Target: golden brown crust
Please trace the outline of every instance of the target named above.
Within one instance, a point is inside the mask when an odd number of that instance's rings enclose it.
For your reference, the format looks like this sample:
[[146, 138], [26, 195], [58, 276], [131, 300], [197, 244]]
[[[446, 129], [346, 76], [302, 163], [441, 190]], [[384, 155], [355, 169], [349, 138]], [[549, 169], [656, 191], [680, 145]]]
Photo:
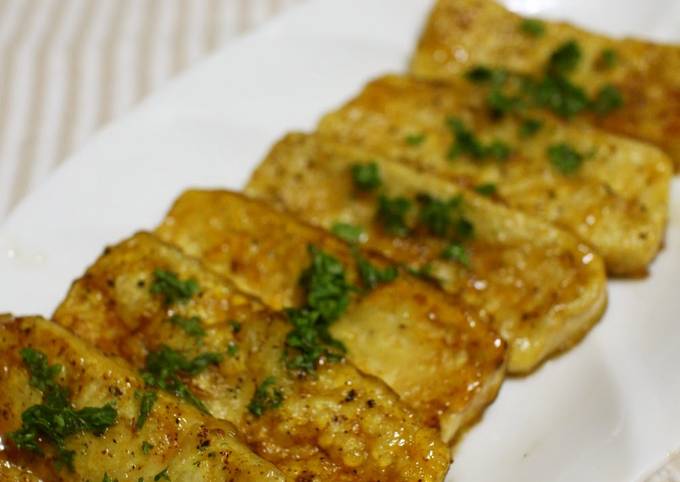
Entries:
[[[140, 234], [108, 250], [73, 287], [55, 314], [55, 320], [104, 350], [120, 355], [137, 367], [143, 366], [146, 353], [164, 344], [192, 356], [207, 351], [225, 354], [222, 362], [185, 381], [215, 417], [228, 420], [235, 424], [253, 449], [280, 469], [292, 480], [347, 480], [442, 481], [448, 468], [449, 454], [434, 430], [424, 427], [383, 382], [360, 373], [351, 363], [324, 363], [312, 376], [300, 377], [285, 368], [282, 358], [282, 345], [290, 327], [284, 317], [238, 291], [220, 277], [207, 270], [197, 261], [148, 234]], [[183, 279], [195, 279], [201, 291], [186, 303], [165, 307], [159, 296], [152, 295], [150, 289], [155, 269], [169, 270]], [[272, 375], [285, 397], [282, 405], [256, 418], [247, 409], [257, 385]], [[207, 335], [199, 343], [167, 321], [172, 314], [200, 317]], [[226, 350], [233, 343], [238, 349], [230, 356]], [[240, 323], [240, 330], [234, 331], [232, 321]]]
[[[160, 394], [144, 426], [138, 430], [134, 427], [140, 404], [134, 393], [144, 388], [144, 384], [135, 371], [121, 361], [108, 358], [58, 325], [39, 318], [19, 318], [5, 317], [0, 322], [0, 401], [0, 434], [15, 430], [21, 425], [20, 415], [26, 408], [41, 401], [42, 397], [38, 390], [29, 386], [29, 375], [19, 355], [20, 348], [32, 347], [46, 354], [50, 363], [64, 366], [58, 382], [69, 389], [75, 407], [100, 406], [113, 401], [118, 413], [117, 422], [100, 436], [85, 433], [68, 438], [66, 448], [77, 451], [74, 460], [74, 471], [55, 469], [50, 448], [45, 446], [46, 456], [35, 455], [12, 447], [0, 453], [0, 464], [7, 460], [19, 467], [27, 467], [43, 480], [60, 481], [100, 481], [106, 472], [111, 478], [136, 480], [141, 477], [150, 480], [167, 466], [171, 480], [194, 480], [283, 481], [284, 477], [274, 466], [257, 456], [239, 439], [233, 424], [205, 416], [192, 407], [169, 395]], [[143, 453], [141, 444], [145, 441], [154, 445], [148, 454]], [[197, 447], [211, 447], [205, 451]]]
[[[384, 380], [431, 425], [440, 429], [445, 441], [451, 441], [461, 425], [476, 418], [497, 393], [505, 367], [505, 346], [494, 332], [481, 323], [454, 297], [448, 297], [429, 284], [402, 273], [398, 279], [354, 300], [347, 312], [332, 328], [332, 333], [347, 345], [349, 358], [361, 369]], [[188, 191], [178, 199], [157, 232], [161, 238], [180, 247], [187, 253], [203, 260], [206, 265], [229, 278], [243, 290], [256, 296], [276, 309], [298, 305], [300, 301], [299, 277], [310, 261], [307, 246], [311, 244], [334, 256], [344, 264], [350, 282], [360, 284], [352, 249], [327, 232], [303, 224], [291, 216], [273, 210], [262, 203], [229, 191]], [[381, 257], [367, 256], [375, 265], [383, 266], [387, 263]]]
[[[680, 47], [631, 39], [616, 39], [592, 33], [565, 23], [545, 22], [545, 33], [538, 38], [525, 35], [520, 29], [521, 17], [507, 10], [492, 0], [439, 0], [433, 10], [420, 40], [411, 64], [411, 72], [417, 76], [429, 78], [445, 78], [458, 77], [469, 68], [481, 64], [506, 67], [520, 72], [535, 73], [541, 70], [552, 51], [564, 42], [573, 39], [579, 42], [583, 53], [583, 60], [574, 75], [575, 82], [586, 87], [591, 93], [608, 83], [614, 85], [621, 91], [626, 102], [623, 107], [610, 115], [602, 117], [592, 117], [587, 120], [609, 131], [650, 142], [664, 149], [675, 162], [676, 170], [680, 164]], [[605, 49], [614, 49], [618, 59], [614, 69], [599, 68], [598, 60]]]
[[[371, 155], [400, 162], [442, 176], [468, 188], [488, 183], [496, 185], [497, 200], [568, 229], [597, 250], [603, 257], [610, 273], [618, 275], [637, 275], [644, 273], [662, 245], [667, 218], [669, 189], [672, 172], [671, 162], [663, 152], [649, 145], [612, 135], [583, 125], [578, 128], [537, 113], [532, 116], [543, 123], [541, 130], [526, 140], [519, 133], [522, 119], [510, 115], [498, 120], [489, 116], [484, 92], [459, 82], [424, 81], [402, 76], [386, 76], [369, 83], [359, 95], [336, 112], [326, 115], [319, 125], [319, 132], [334, 141], [364, 149]], [[455, 140], [446, 120], [450, 117], [457, 117], [486, 144], [500, 139], [513, 149], [510, 157], [502, 162], [473, 160], [464, 156], [451, 161], [447, 155]], [[547, 153], [549, 146], [565, 142], [588, 157], [576, 173], [564, 175], [551, 166]], [[423, 137], [418, 145], [410, 145], [404, 140], [413, 133]]]
[[471, 270], [456, 262], [443, 260], [440, 255], [448, 242], [420, 230], [406, 237], [389, 235], [376, 220], [377, 195], [356, 194], [351, 177], [351, 166], [359, 160], [371, 159], [363, 151], [327, 142], [315, 136], [291, 133], [278, 143], [255, 172], [246, 189], [247, 193], [293, 213], [313, 224], [327, 228], [340, 221], [364, 227], [365, 234], [364, 247], [415, 268], [431, 266], [433, 275], [447, 292], [457, 295], [468, 305], [478, 310], [478, 316], [491, 323], [510, 344], [509, 369], [513, 372], [528, 372], [599, 319], [606, 305], [606, 278], [601, 258], [571, 235], [550, 225], [461, 189], [452, 183], [414, 171], [398, 163], [375, 160], [381, 171], [385, 195], [413, 199], [422, 193], [441, 200], [463, 195], [465, 216], [475, 225], [475, 236], [469, 245]]

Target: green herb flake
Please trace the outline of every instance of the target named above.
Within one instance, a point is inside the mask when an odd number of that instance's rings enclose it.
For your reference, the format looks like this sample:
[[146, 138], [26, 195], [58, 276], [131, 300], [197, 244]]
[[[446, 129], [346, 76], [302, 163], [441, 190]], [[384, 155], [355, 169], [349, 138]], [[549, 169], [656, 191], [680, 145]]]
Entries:
[[486, 154], [484, 146], [477, 138], [472, 131], [467, 128], [460, 119], [454, 118], [449, 118], [446, 123], [454, 136], [454, 142], [448, 153], [448, 159], [455, 159], [462, 155], [468, 155], [474, 159], [480, 160], [484, 158]]
[[543, 36], [545, 34], [546, 28], [544, 22], [537, 19], [531, 19], [527, 18], [522, 20], [520, 24], [520, 31], [524, 34], [536, 38]]
[[308, 250], [312, 260], [310, 266], [303, 271], [300, 278], [300, 285], [305, 289], [307, 305], [320, 313], [322, 317], [330, 322], [335, 321], [346, 309], [349, 303], [349, 295], [355, 288], [347, 282], [343, 264], [336, 258], [320, 250], [314, 246], [310, 245]]
[[77, 410], [73, 408], [69, 400], [70, 395], [68, 389], [57, 384], [56, 378], [63, 368], [59, 365], [49, 365], [46, 354], [31, 348], [26, 348], [19, 351], [23, 361], [30, 373], [29, 384], [42, 391], [43, 397], [42, 403], [31, 406], [22, 413], [22, 426], [16, 431], [8, 434], [8, 438], [12, 440], [18, 449], [23, 449], [42, 454], [42, 449], [38, 444], [39, 440], [49, 441], [57, 447], [56, 462], [57, 470], [64, 466], [72, 470], [75, 451], [66, 449], [65, 442], [67, 437], [84, 432], [90, 432], [98, 436], [117, 421], [117, 411], [111, 403], [100, 407], [87, 407]]
[[558, 144], [554, 144], [548, 148], [548, 156], [551, 163], [557, 170], [566, 175], [571, 174], [578, 170], [584, 160], [584, 156], [565, 143]]
[[398, 269], [394, 266], [388, 266], [382, 269], [374, 265], [358, 252], [355, 252], [355, 258], [357, 267], [364, 287], [369, 290], [375, 289], [378, 285], [391, 282], [396, 279], [398, 275]]
[[168, 474], [168, 467], [167, 467], [162, 470], [162, 471], [155, 475], [153, 481], [157, 482], [161, 480], [171, 481], [171, 480]]
[[105, 472], [103, 477], [102, 482], [118, 482], [118, 479], [114, 479], [110, 478], [110, 477], [107, 472]]
[[448, 156], [449, 159], [455, 159], [461, 155], [467, 155], [476, 160], [481, 160], [490, 157], [499, 160], [505, 160], [511, 155], [511, 150], [509, 146], [502, 141], [498, 140], [492, 141], [489, 145], [484, 145], [458, 118], [448, 118], [447, 123], [454, 136], [455, 140], [449, 151]]
[[274, 386], [276, 382], [274, 377], [269, 376], [256, 389], [252, 399], [248, 405], [249, 412], [256, 417], [262, 416], [266, 411], [279, 408], [283, 402], [284, 398], [283, 392]]
[[372, 191], [378, 188], [382, 183], [379, 167], [374, 161], [369, 163], [359, 164], [354, 164], [351, 168], [352, 179], [356, 188], [361, 191]]
[[562, 76], [569, 74], [576, 69], [582, 57], [582, 51], [578, 43], [573, 40], [569, 40], [558, 47], [550, 56], [548, 64], [548, 72], [553, 75]]
[[157, 393], [154, 391], [146, 391], [142, 392], [135, 392], [136, 398], [140, 399], [140, 405], [139, 414], [136, 420], [135, 426], [137, 430], [141, 430], [143, 427], [157, 399]]
[[155, 446], [147, 441], [143, 441], [142, 444], [141, 448], [144, 455], [148, 455], [149, 453]]
[[346, 223], [338, 222], [332, 226], [331, 231], [336, 236], [349, 243], [358, 243], [360, 240], [363, 233], [363, 229], [361, 227]]
[[203, 338], [206, 334], [204, 329], [200, 318], [196, 316], [188, 317], [190, 318], [183, 317], [179, 315], [173, 315], [169, 320], [171, 324], [172, 324], [180, 328], [188, 335], [197, 339]]
[[311, 372], [315, 370], [321, 357], [332, 362], [341, 360], [346, 352], [345, 346], [330, 335], [329, 326], [342, 315], [348, 307], [350, 294], [357, 289], [347, 282], [344, 267], [339, 260], [313, 246], [309, 246], [311, 265], [303, 271], [300, 278], [300, 285], [305, 289], [305, 303], [302, 308], [286, 310], [287, 317], [293, 328], [286, 337], [284, 358], [289, 369]]
[[412, 206], [411, 201], [403, 197], [397, 197], [391, 198], [381, 194], [378, 200], [378, 207], [376, 217], [379, 222], [387, 233], [397, 236], [405, 236], [409, 234], [410, 230], [407, 224], [406, 218]]
[[619, 89], [612, 85], [606, 85], [599, 90], [592, 102], [591, 109], [598, 115], [603, 116], [608, 114], [615, 110], [619, 109], [623, 104], [623, 97]]
[[466, 267], [470, 267], [470, 260], [469, 255], [467, 251], [463, 245], [459, 243], [452, 243], [442, 250], [441, 255], [442, 259], [449, 260], [457, 261], [462, 265]]
[[534, 101], [537, 106], [545, 108], [562, 117], [569, 118], [587, 109], [589, 105], [589, 100], [585, 91], [565, 78], [558, 76], [547, 76], [531, 89]]
[[608, 70], [613, 68], [617, 65], [618, 61], [618, 54], [614, 49], [610, 48], [605, 48], [600, 54], [597, 59], [595, 64], [597, 69], [604, 70]]
[[494, 87], [487, 97], [487, 104], [493, 116], [497, 117], [501, 117], [512, 112], [520, 110], [524, 107], [524, 102], [521, 97], [506, 95], [500, 87]]
[[438, 199], [428, 195], [419, 195], [418, 200], [420, 205], [419, 216], [419, 223], [423, 226], [433, 235], [441, 238], [450, 239], [466, 240], [472, 237], [474, 233], [474, 225], [462, 215], [463, 201], [462, 196], [455, 196], [446, 201]]
[[475, 186], [475, 191], [479, 194], [488, 197], [494, 196], [497, 192], [497, 186], [492, 183], [486, 183]]
[[405, 137], [405, 143], [410, 146], [418, 146], [422, 144], [426, 139], [426, 136], [423, 134], [410, 134]]
[[242, 324], [234, 320], [230, 320], [229, 322], [231, 329], [232, 333], [236, 334], [240, 332], [242, 328]]
[[433, 273], [433, 269], [432, 265], [428, 263], [418, 268], [407, 267], [407, 272], [411, 275], [422, 279], [428, 281], [437, 281], [437, 280]]
[[181, 353], [165, 345], [161, 345], [159, 349], [148, 353], [145, 367], [141, 374], [142, 378], [148, 386], [163, 389], [190, 403], [205, 413], [209, 413], [206, 406], [191, 392], [185, 383], [181, 380], [180, 376], [194, 376], [202, 372], [210, 365], [216, 365], [222, 360], [222, 356], [217, 353], [208, 352], [201, 354], [190, 360]]
[[150, 289], [151, 293], [157, 295], [162, 295], [165, 305], [171, 305], [175, 303], [184, 303], [191, 299], [196, 294], [200, 291], [197, 281], [193, 279], [181, 281], [175, 273], [157, 268], [154, 272], [154, 279]]
[[503, 161], [508, 159], [511, 154], [511, 150], [509, 146], [504, 142], [499, 140], [495, 140], [490, 143], [486, 148], [487, 155], [492, 158], [499, 161]]
[[238, 346], [234, 341], [230, 341], [228, 344], [227, 349], [227, 356], [231, 358], [233, 358], [237, 356], [238, 352]]
[[313, 372], [322, 358], [330, 362], [340, 362], [346, 354], [346, 347], [339, 341], [333, 338], [329, 331], [330, 322], [322, 317], [319, 312], [308, 307], [297, 309], [289, 309], [285, 312], [289, 322], [294, 328], [286, 335], [284, 358], [289, 369], [308, 373]]
[[455, 221], [458, 216], [460, 208], [462, 204], [462, 197], [456, 196], [445, 201], [437, 199], [428, 195], [419, 195], [418, 200], [420, 205], [419, 214], [419, 223], [427, 228], [430, 233], [439, 237], [447, 237], [450, 233]]
[[519, 128], [518, 134], [521, 138], [526, 139], [532, 137], [536, 134], [541, 130], [543, 126], [543, 122], [536, 119], [528, 118], [523, 120]]
[[476, 66], [466, 72], [465, 75], [466, 79], [473, 83], [480, 84], [489, 83], [496, 86], [499, 86], [505, 83], [509, 75], [505, 69], [494, 69], [484, 66]]

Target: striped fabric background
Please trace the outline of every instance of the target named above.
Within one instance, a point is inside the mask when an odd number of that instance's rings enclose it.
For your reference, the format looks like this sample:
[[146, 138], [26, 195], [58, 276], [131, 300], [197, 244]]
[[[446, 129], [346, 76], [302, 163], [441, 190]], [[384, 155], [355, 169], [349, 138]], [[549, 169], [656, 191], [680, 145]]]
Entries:
[[17, 202], [98, 128], [132, 107], [150, 92], [233, 36], [251, 28], [286, 8], [305, 0], [0, 0], [0, 222]]

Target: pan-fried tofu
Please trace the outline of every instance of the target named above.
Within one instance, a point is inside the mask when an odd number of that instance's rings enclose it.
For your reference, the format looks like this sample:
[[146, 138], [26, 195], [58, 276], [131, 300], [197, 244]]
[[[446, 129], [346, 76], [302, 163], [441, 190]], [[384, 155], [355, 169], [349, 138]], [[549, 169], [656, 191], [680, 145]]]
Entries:
[[[337, 111], [324, 117], [319, 126], [319, 132], [334, 141], [361, 147], [373, 156], [398, 161], [449, 179], [467, 188], [490, 189], [497, 200], [563, 227], [575, 234], [597, 250], [604, 259], [609, 272], [618, 275], [637, 275], [644, 273], [662, 245], [667, 218], [669, 189], [672, 172], [671, 162], [662, 151], [650, 145], [609, 134], [588, 126], [575, 127], [556, 120], [550, 116], [535, 113], [530, 124], [515, 116], [490, 117], [486, 107], [486, 93], [459, 83], [424, 81], [402, 76], [387, 76], [369, 83], [359, 95]], [[461, 136], [450, 123], [453, 117], [484, 146], [501, 142], [509, 148], [505, 159], [479, 159], [471, 155], [451, 156]], [[564, 144], [585, 156], [582, 165], [566, 175], [553, 165], [549, 154], [551, 147]], [[527, 125], [534, 126], [537, 132], [527, 132]]]
[[[151, 235], [142, 233], [109, 249], [73, 286], [66, 299], [55, 313], [55, 320], [105, 351], [121, 356], [141, 370], [149, 370], [149, 356], [163, 352], [180, 353], [188, 360], [209, 357], [199, 373], [189, 370], [179, 374], [184, 387], [180, 392], [217, 418], [232, 421], [255, 452], [278, 467], [290, 480], [365, 481], [442, 481], [450, 464], [448, 449], [440, 440], [436, 431], [421, 424], [416, 415], [380, 380], [363, 374], [344, 359], [331, 358], [331, 354], [320, 356], [315, 370], [311, 373], [291, 369], [288, 349], [294, 342], [289, 336], [293, 328], [286, 317], [239, 291], [218, 275], [204, 268], [201, 263]], [[308, 332], [301, 332], [295, 341], [308, 337]]]
[[[331, 333], [346, 345], [349, 359], [362, 370], [385, 380], [429, 425], [440, 428], [444, 442], [452, 441], [460, 427], [476, 419], [487, 404], [495, 397], [504, 375], [505, 363], [505, 345], [499, 337], [454, 297], [447, 296], [431, 285], [402, 272], [397, 278], [353, 299], [347, 312], [331, 326]], [[182, 248], [189, 255], [200, 258], [205, 265], [225, 276], [245, 291], [256, 296], [275, 309], [300, 306], [304, 296], [299, 281], [301, 273], [310, 265], [309, 244], [341, 261], [351, 284], [362, 286], [353, 249], [327, 232], [304, 224], [292, 216], [275, 211], [259, 201], [229, 191], [188, 191], [178, 199], [157, 232], [159, 237]], [[383, 271], [388, 264], [384, 259], [363, 253], [363, 257]]]
[[[170, 395], [159, 393], [142, 426], [137, 423], [140, 412], [139, 393], [144, 392], [144, 382], [130, 366], [120, 360], [110, 358], [56, 324], [37, 317], [17, 318], [3, 314], [0, 318], [0, 430], [5, 448], [0, 453], [0, 480], [5, 480], [102, 481], [105, 474], [112, 480], [150, 480], [164, 472], [172, 481], [284, 481], [284, 477], [273, 465], [256, 455], [240, 439], [232, 423], [206, 416], [193, 407]], [[55, 421], [50, 421], [50, 410], [30, 411], [29, 407], [42, 406], [48, 397], [33, 379], [46, 372], [28, 370], [22, 350], [38, 350], [50, 366], [61, 365], [54, 375], [58, 384], [67, 389], [73, 409], [110, 405], [116, 409], [115, 421], [102, 434], [96, 435], [87, 431], [77, 432], [65, 439], [63, 450], [72, 452], [72, 468], [56, 466], [57, 447], [42, 440], [38, 446], [43, 453], [39, 454], [8, 441], [7, 435], [20, 429], [23, 413], [42, 413], [41, 423], [48, 427], [58, 426], [58, 420], [69, 420], [64, 416], [55, 416]]]
[[602, 259], [590, 248], [565, 231], [462, 189], [453, 183], [415, 171], [399, 163], [377, 160], [367, 163], [365, 152], [325, 141], [312, 135], [290, 134], [278, 143], [254, 173], [246, 189], [248, 194], [291, 212], [310, 223], [331, 230], [336, 223], [344, 223], [362, 230], [361, 242], [365, 248], [379, 253], [438, 283], [444, 290], [461, 298], [466, 305], [474, 308], [480, 318], [490, 323], [509, 344], [509, 371], [516, 373], [527, 373], [549, 356], [573, 344], [599, 319], [606, 305], [606, 277]]
[[[583, 116], [587, 120], [607, 130], [656, 144], [670, 155], [678, 170], [680, 162], [680, 47], [632, 39], [615, 39], [589, 32], [568, 24], [523, 18], [507, 10], [493, 0], [438, 0], [421, 37], [411, 65], [411, 72], [417, 76], [429, 78], [447, 78], [456, 77], [479, 65], [507, 68], [521, 73], [538, 74], [543, 71], [550, 56], [567, 42], [576, 41], [580, 51], [579, 62], [572, 66], [564, 55], [560, 58], [568, 62], [561, 65], [574, 69], [569, 78], [594, 98], [603, 87], [612, 86], [618, 90], [623, 101], [621, 107], [605, 115], [597, 114]], [[605, 108], [613, 90], [609, 88], [601, 99]]]

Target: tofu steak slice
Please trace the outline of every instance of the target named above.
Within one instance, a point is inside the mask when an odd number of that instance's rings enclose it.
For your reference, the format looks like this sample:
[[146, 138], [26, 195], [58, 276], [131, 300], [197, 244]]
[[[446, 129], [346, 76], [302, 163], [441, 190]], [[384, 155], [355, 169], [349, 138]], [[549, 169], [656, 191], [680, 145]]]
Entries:
[[[610, 134], [587, 125], [573, 126], [538, 112], [532, 114], [531, 123], [520, 117], [507, 115], [500, 118], [489, 115], [486, 93], [457, 82], [430, 81], [394, 75], [380, 78], [368, 84], [360, 94], [338, 110], [325, 116], [319, 125], [319, 132], [337, 142], [362, 148], [375, 157], [401, 162], [418, 169], [428, 171], [470, 189], [487, 189], [494, 199], [569, 230], [594, 248], [603, 257], [609, 272], [616, 275], [639, 275], [645, 272], [662, 245], [668, 213], [669, 188], [673, 170], [671, 161], [662, 151], [650, 145]], [[509, 150], [500, 153], [502, 158], [477, 159], [474, 152], [453, 155], [459, 146], [462, 130], [451, 125], [453, 120], [485, 146], [501, 142]], [[552, 147], [565, 144], [584, 157], [582, 164], [568, 174], [553, 166], [549, 153]]]
[[149, 354], [172, 351], [193, 360], [207, 354], [218, 355], [197, 374], [188, 369], [178, 375], [185, 388], [184, 394], [201, 404], [213, 416], [233, 423], [256, 453], [282, 470], [290, 480], [321, 481], [379, 480], [386, 481], [440, 481], [444, 479], [450, 461], [447, 447], [440, 441], [436, 431], [421, 424], [418, 419], [381, 380], [360, 373], [350, 362], [322, 357], [315, 371], [306, 374], [287, 368], [284, 348], [291, 326], [283, 315], [269, 309], [193, 259], [149, 234], [141, 233], [105, 252], [81, 279], [76, 281], [55, 315], [55, 320], [108, 353], [120, 355], [140, 370], [149, 368]]
[[[135, 370], [121, 360], [108, 357], [60, 326], [38, 317], [15, 318], [9, 315], [1, 315], [0, 321], [0, 433], [3, 437], [4, 450], [0, 451], [0, 480], [102, 481], [105, 474], [112, 480], [151, 480], [163, 472], [174, 481], [285, 481], [284, 476], [270, 463], [257, 456], [239, 437], [233, 424], [207, 416], [173, 396], [160, 392], [142, 427], [136, 424], [140, 413], [139, 393], [144, 393], [144, 383]], [[57, 382], [69, 391], [70, 401], [75, 409], [113, 404], [117, 412], [116, 421], [100, 435], [84, 432], [65, 438], [65, 449], [74, 451], [73, 468], [63, 467], [57, 471], [54, 447], [43, 441], [38, 443], [43, 454], [17, 448], [6, 436], [22, 427], [22, 415], [29, 407], [43, 403], [44, 394], [31, 383], [31, 374], [22, 359], [22, 349], [37, 350], [46, 356], [48, 364], [61, 366], [56, 375]]]
[[[439, 178], [417, 172], [398, 163], [376, 160], [366, 163], [370, 157], [346, 146], [325, 142], [313, 135], [290, 134], [278, 143], [254, 173], [246, 189], [248, 194], [295, 214], [306, 221], [327, 229], [341, 222], [362, 229], [361, 245], [391, 259], [437, 284], [475, 309], [479, 317], [492, 325], [509, 344], [508, 369], [514, 373], [527, 373], [548, 357], [570, 346], [582, 337], [600, 317], [606, 305], [606, 277], [602, 259], [589, 247], [567, 232], [518, 211], [511, 210]], [[368, 191], [358, 189], [357, 180], [366, 186], [368, 180], [377, 180]], [[364, 180], [365, 168], [371, 174]]]
[[[606, 87], [599, 107], [620, 105], [615, 109], [580, 115], [576, 117], [613, 132], [655, 144], [667, 152], [674, 161], [676, 170], [680, 167], [680, 47], [633, 39], [616, 39], [586, 31], [570, 24], [546, 21], [527, 20], [509, 11], [493, 0], [438, 0], [428, 20], [411, 63], [411, 74], [427, 78], [460, 78], [462, 74], [477, 66], [501, 67], [525, 74], [537, 75], [543, 72], [550, 57], [568, 42], [574, 42], [578, 47], [580, 55], [570, 55], [576, 51], [572, 46], [563, 51], [568, 55], [561, 55], [563, 71], [570, 70], [568, 79], [593, 98]], [[581, 102], [572, 89], [567, 88], [567, 96]], [[611, 86], [620, 94], [620, 102], [613, 96]]]

